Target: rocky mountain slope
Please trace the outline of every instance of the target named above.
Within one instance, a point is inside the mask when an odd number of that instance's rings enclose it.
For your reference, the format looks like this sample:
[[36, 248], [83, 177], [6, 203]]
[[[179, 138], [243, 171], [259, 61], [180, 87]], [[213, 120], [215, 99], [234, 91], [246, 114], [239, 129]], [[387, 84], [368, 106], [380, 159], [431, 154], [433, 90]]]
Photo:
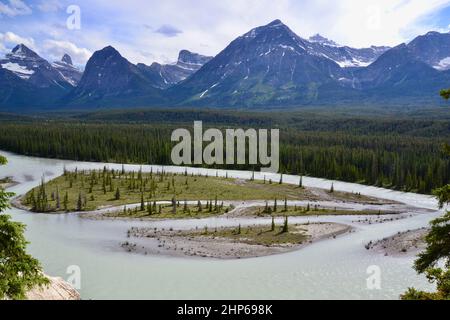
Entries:
[[70, 56], [66, 55], [58, 62], [51, 64], [24, 45], [18, 45], [0, 61], [0, 110], [12, 111], [41, 108], [93, 108], [163, 106], [199, 106], [236, 108], [271, 107], [294, 107], [306, 105], [401, 105], [405, 106], [442, 103], [438, 96], [439, 90], [448, 86], [450, 79], [450, 33], [430, 32], [393, 48], [385, 47], [354, 48], [341, 45], [318, 34], [307, 39], [300, 37], [279, 19], [266, 25], [252, 29], [230, 43], [226, 48], [213, 58], [182, 50], [175, 64], [132, 64], [115, 49], [110, 46], [95, 52], [88, 62], [83, 74], [73, 66]]

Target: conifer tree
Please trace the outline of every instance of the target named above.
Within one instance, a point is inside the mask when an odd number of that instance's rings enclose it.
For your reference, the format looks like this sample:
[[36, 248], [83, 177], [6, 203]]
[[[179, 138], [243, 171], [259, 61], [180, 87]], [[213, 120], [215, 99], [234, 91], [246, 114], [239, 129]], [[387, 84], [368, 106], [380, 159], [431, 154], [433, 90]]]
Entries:
[[64, 211], [67, 212], [68, 210], [68, 192], [66, 192], [64, 197], [63, 204]]
[[59, 210], [60, 208], [60, 199], [59, 188], [57, 188], [56, 195], [56, 209]]
[[175, 196], [172, 198], [172, 213], [175, 214], [176, 214], [177, 206], [177, 202]]
[[144, 195], [145, 194], [141, 193], [141, 211], [145, 211], [145, 208]]
[[[9, 200], [14, 194], [6, 192], [0, 187], [0, 301], [5, 299], [14, 300], [25, 299], [27, 291], [34, 288], [39, 288], [49, 283], [49, 280], [43, 275], [41, 266], [39, 262], [27, 253], [27, 242], [24, 236], [26, 226], [20, 223], [12, 221], [10, 216], [3, 213], [3, 211], [10, 208], [9, 204]], [[0, 166], [7, 163], [7, 159], [0, 155]]]
[[282, 230], [282, 233], [288, 233], [289, 231], [288, 221], [288, 217], [286, 215], [284, 223]]
[[81, 193], [79, 193], [77, 203], [77, 211], [82, 211], [83, 207], [83, 204], [82, 197]]

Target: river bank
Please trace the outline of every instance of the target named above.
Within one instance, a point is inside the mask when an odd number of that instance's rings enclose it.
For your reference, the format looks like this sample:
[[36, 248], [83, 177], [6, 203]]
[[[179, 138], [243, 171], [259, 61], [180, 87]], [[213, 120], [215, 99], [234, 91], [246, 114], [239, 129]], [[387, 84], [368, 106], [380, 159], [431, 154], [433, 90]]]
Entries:
[[50, 282], [47, 286], [40, 288], [35, 288], [27, 292], [26, 299], [29, 300], [47, 300], [45, 301], [54, 300], [80, 300], [81, 298], [80, 294], [67, 282], [61, 278], [55, 277], [51, 277], [47, 276]]
[[127, 251], [146, 255], [151, 254], [156, 254], [180, 257], [184, 256], [219, 259], [238, 259], [262, 257], [294, 251], [305, 247], [319, 240], [335, 238], [352, 230], [351, 226], [333, 223], [310, 223], [312, 224], [291, 225], [288, 232], [284, 234], [276, 228], [271, 232], [270, 226], [260, 226], [256, 225], [239, 228], [239, 234], [236, 228], [216, 228], [210, 231], [206, 229], [200, 230], [196, 229], [184, 231], [166, 230], [157, 230], [150, 228], [131, 228], [128, 233], [130, 240], [123, 243], [122, 247]]
[[430, 229], [425, 227], [420, 229], [414, 230], [410, 230], [403, 232], [399, 232], [393, 236], [382, 239], [374, 242], [370, 242], [366, 245], [366, 249], [374, 252], [380, 254], [387, 256], [395, 257], [408, 256], [415, 256], [426, 248], [425, 237], [429, 233]]
[[[220, 299], [396, 299], [410, 286], [423, 290], [434, 290], [425, 277], [416, 274], [412, 267], [415, 257], [403, 256], [396, 258], [368, 252], [364, 247], [368, 242], [389, 237], [397, 233], [429, 226], [430, 221], [442, 214], [435, 197], [303, 176], [303, 186], [328, 190], [333, 183], [335, 191], [355, 193], [405, 204], [400, 215], [388, 216], [384, 223], [374, 223], [381, 218], [376, 217], [363, 223], [369, 216], [320, 216], [296, 217], [288, 220], [294, 224], [327, 222], [344, 224], [354, 227], [355, 231], [331, 240], [318, 241], [299, 250], [253, 259], [196, 259], [186, 256], [176, 256], [131, 254], [120, 248], [119, 244], [128, 240], [127, 231], [133, 227], [181, 230], [220, 226], [234, 227], [238, 225], [269, 224], [270, 218], [238, 216], [161, 221], [157, 220], [99, 220], [87, 221], [76, 214], [34, 214], [15, 208], [8, 211], [14, 220], [27, 225], [26, 238], [30, 241], [29, 252], [40, 260], [47, 274], [65, 277], [68, 265], [78, 265], [82, 272], [82, 287], [80, 291], [82, 299], [187, 299], [207, 299], [213, 296]], [[19, 184], [7, 190], [22, 195], [39, 185], [42, 175], [47, 180], [62, 174], [65, 166], [67, 170], [100, 170], [105, 166], [121, 171], [121, 164], [93, 163], [26, 157], [0, 151], [10, 162], [0, 170], [3, 176], [10, 176]], [[366, 268], [371, 265], [377, 265], [390, 272], [383, 272], [383, 286], [381, 290], [368, 291], [366, 285]], [[219, 176], [241, 179], [251, 179], [252, 172], [219, 170]], [[183, 174], [187, 168], [143, 165], [142, 170], [146, 172], [162, 170]], [[255, 172], [255, 179], [279, 181], [280, 175]], [[188, 173], [214, 176], [217, 171], [198, 168], [188, 168]], [[283, 182], [298, 186], [299, 176], [283, 175]], [[125, 165], [127, 171], [138, 171], [142, 166]]]

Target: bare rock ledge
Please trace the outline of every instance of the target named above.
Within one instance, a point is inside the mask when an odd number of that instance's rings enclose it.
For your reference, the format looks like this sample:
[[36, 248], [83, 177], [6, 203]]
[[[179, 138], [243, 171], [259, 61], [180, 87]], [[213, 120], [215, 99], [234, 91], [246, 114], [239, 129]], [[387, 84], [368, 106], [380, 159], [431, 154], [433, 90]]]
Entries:
[[27, 294], [27, 299], [30, 300], [80, 300], [81, 298], [79, 293], [68, 283], [61, 278], [51, 277], [47, 276], [51, 283], [46, 287], [41, 288], [37, 288], [30, 290]]

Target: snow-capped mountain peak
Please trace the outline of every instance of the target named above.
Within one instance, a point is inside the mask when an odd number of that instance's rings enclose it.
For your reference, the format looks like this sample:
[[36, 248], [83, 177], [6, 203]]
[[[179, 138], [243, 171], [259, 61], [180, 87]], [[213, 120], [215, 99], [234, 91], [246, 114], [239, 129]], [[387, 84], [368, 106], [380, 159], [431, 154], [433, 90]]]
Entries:
[[337, 43], [324, 37], [319, 34], [317, 34], [315, 35], [310, 37], [309, 40], [310, 42], [317, 43], [324, 45], [335, 47], [341, 47]]
[[266, 32], [270, 30], [286, 31], [290, 33], [291, 31], [288, 26], [284, 24], [281, 20], [277, 19], [268, 24], [264, 26], [257, 27], [251, 30], [239, 38], [254, 38], [261, 34], [261, 33]]
[[390, 48], [386, 47], [375, 47], [358, 49], [340, 45], [334, 41], [326, 38], [319, 34], [314, 35], [308, 39], [304, 39], [296, 34], [280, 20], [276, 20], [266, 25], [255, 28], [237, 39], [245, 39], [249, 41], [256, 39], [259, 44], [257, 48], [260, 55], [279, 54], [281, 49], [283, 57], [289, 51], [298, 55], [306, 55], [324, 58], [334, 62], [341, 68], [356, 67], [366, 67], [372, 63], [382, 54]]
[[205, 56], [186, 50], [181, 50], [178, 57], [177, 63], [179, 66], [186, 67], [197, 70], [199, 69], [198, 66], [202, 66], [206, 63], [212, 58], [210, 57]]
[[66, 54], [64, 54], [61, 60], [62, 61], [55, 61], [52, 65], [53, 67], [59, 71], [66, 81], [70, 83], [72, 86], [76, 86], [79, 82], [80, 81], [82, 76], [82, 72], [77, 68], [73, 65], [72, 59], [70, 55]]
[[409, 43], [407, 45], [410, 51], [421, 61], [431, 66], [435, 69], [441, 71], [450, 70], [450, 33], [442, 33], [431, 31], [424, 35], [419, 36]]
[[61, 62], [62, 62], [69, 65], [73, 65], [72, 59], [68, 54], [64, 54], [61, 60]]
[[143, 64], [138, 64], [137, 66], [151, 81], [156, 88], [165, 89], [174, 85], [184, 80], [199, 70], [204, 65], [212, 59], [212, 57], [205, 56], [186, 50], [181, 50], [179, 53], [177, 62], [163, 65], [155, 62], [150, 66]]
[[45, 59], [41, 57], [35, 52], [23, 44], [20, 44], [13, 48], [11, 52], [7, 54], [4, 59], [0, 59], [0, 65], [4, 68], [12, 72], [20, 78], [38, 87], [46, 88], [51, 87], [68, 88], [71, 83], [65, 78], [63, 74], [59, 71]]
[[23, 44], [18, 45], [12, 49], [11, 53], [7, 54], [7, 57], [19, 59], [41, 59], [38, 54], [33, 51]]
[[4, 68], [9, 70], [22, 79], [27, 80], [38, 70], [36, 69], [46, 61], [23, 44], [20, 44], [14, 47], [10, 53], [6, 54], [6, 57], [0, 61], [0, 65]]

